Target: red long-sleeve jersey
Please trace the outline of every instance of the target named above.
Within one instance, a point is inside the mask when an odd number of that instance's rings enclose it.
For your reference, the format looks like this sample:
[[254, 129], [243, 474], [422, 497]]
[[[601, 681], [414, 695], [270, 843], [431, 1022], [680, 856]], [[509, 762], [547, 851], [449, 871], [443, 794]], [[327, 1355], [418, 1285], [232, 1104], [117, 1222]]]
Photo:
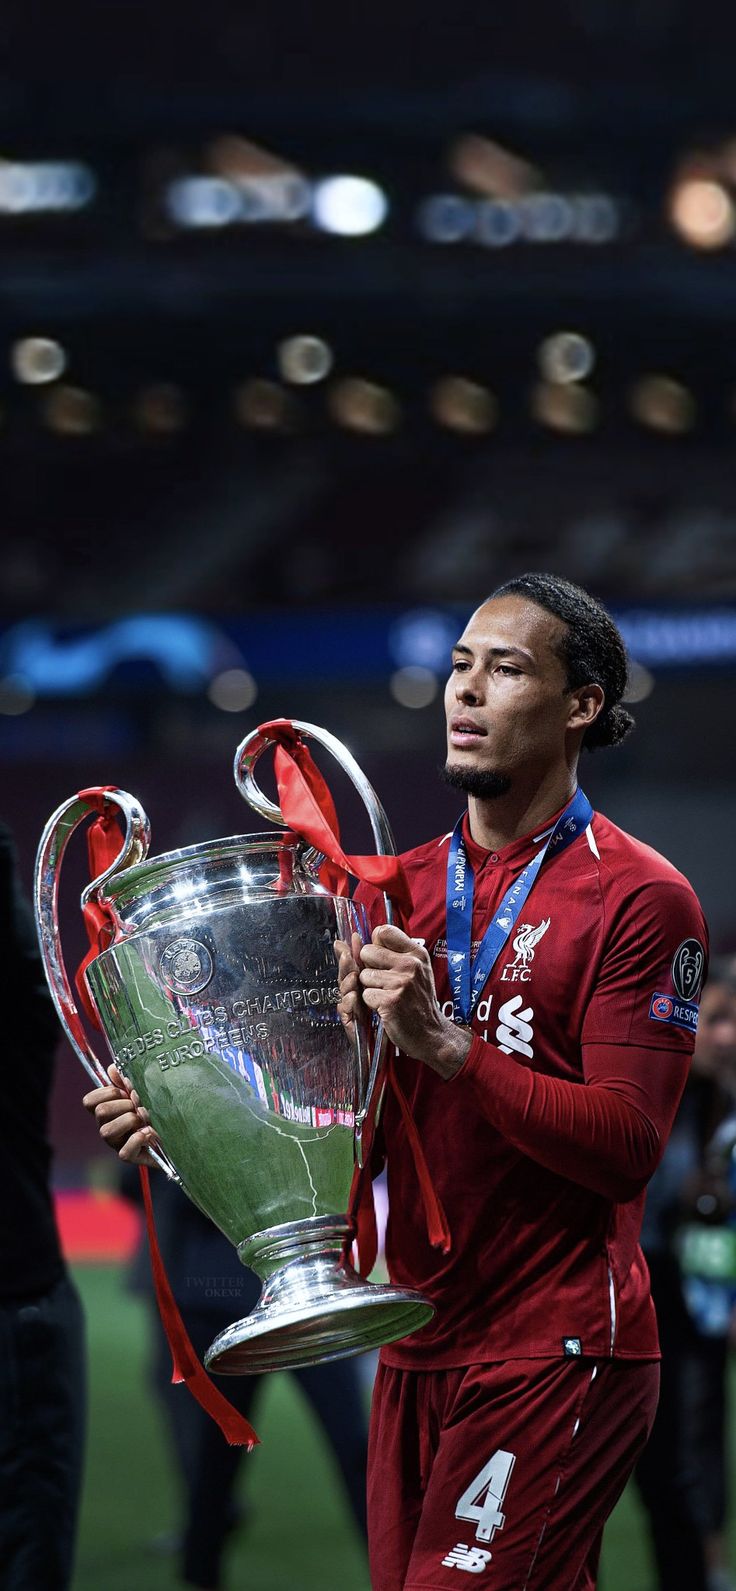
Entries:
[[[475, 1362], [585, 1354], [651, 1359], [659, 1351], [645, 1262], [638, 1244], [645, 1185], [661, 1156], [686, 1079], [707, 952], [707, 929], [691, 886], [665, 859], [596, 813], [583, 836], [546, 862], [475, 1009], [471, 1050], [458, 1075], [445, 1082], [419, 1059], [399, 1055], [396, 1069], [419, 1131], [431, 1178], [447, 1215], [452, 1245], [445, 1255], [429, 1245], [416, 1173], [395, 1097], [388, 1091], [380, 1130], [387, 1155], [390, 1209], [386, 1252], [393, 1281], [422, 1290], [436, 1304], [436, 1319], [421, 1331], [381, 1350], [384, 1361], [397, 1367], [444, 1368]], [[445, 891], [449, 835], [403, 855], [414, 904], [410, 933], [426, 945], [432, 959], [438, 998], [448, 1016], [453, 1014], [447, 968]], [[472, 842], [466, 818], [463, 837], [475, 875], [473, 951], [514, 878], [543, 839], [531, 834], [492, 854]], [[361, 885], [357, 896], [381, 920], [375, 890]]]

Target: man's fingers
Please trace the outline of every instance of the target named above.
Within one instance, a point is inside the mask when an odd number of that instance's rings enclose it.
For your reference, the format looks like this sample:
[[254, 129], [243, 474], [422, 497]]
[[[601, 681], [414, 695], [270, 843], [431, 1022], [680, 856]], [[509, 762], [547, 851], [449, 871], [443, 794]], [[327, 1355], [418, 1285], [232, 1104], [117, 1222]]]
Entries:
[[139, 1094], [126, 1080], [121, 1073], [116, 1065], [112, 1064], [108, 1067], [108, 1073], [112, 1082], [124, 1096], [130, 1099], [136, 1108], [140, 1108], [141, 1104]]
[[112, 1064], [107, 1071], [111, 1081], [109, 1085], [98, 1088], [84, 1096], [83, 1104], [95, 1118], [102, 1139], [124, 1159], [131, 1162], [153, 1164], [147, 1152], [147, 1145], [158, 1145], [159, 1140], [150, 1125], [150, 1114], [140, 1103], [139, 1095], [126, 1084], [118, 1068]]
[[[338, 963], [338, 978], [341, 980], [345, 978], [352, 972], [357, 970], [357, 959], [353, 950], [345, 941], [337, 940], [334, 943], [334, 950]], [[353, 939], [358, 939], [359, 945], [363, 943], [356, 934]]]
[[116, 1148], [120, 1147], [127, 1137], [143, 1129], [136, 1112], [128, 1109], [109, 1118], [97, 1118], [100, 1122], [99, 1131], [104, 1141]]
[[416, 951], [418, 947], [415, 940], [394, 925], [384, 924], [374, 929], [371, 936], [373, 945], [397, 952]]
[[[338, 983], [340, 999], [339, 1004], [342, 1021], [349, 1022], [356, 1018], [359, 1008], [360, 992], [359, 967], [351, 950], [343, 940], [335, 942], [335, 954], [339, 955], [338, 966]], [[362, 944], [359, 935], [353, 935], [353, 941]]]
[[355, 1025], [360, 1019], [363, 1001], [360, 979], [360, 955], [363, 945], [363, 940], [359, 932], [352, 932], [349, 946], [346, 941], [340, 940], [335, 941], [335, 953], [338, 959], [338, 976], [339, 994], [338, 1011], [341, 1019], [350, 1036], [354, 1038]]
[[126, 1163], [154, 1166], [156, 1163], [149, 1152], [149, 1146], [158, 1147], [158, 1141], [153, 1134], [150, 1138], [145, 1135], [151, 1133], [151, 1129], [147, 1129], [143, 1132], [132, 1134], [118, 1152], [119, 1158]]
[[151, 1135], [155, 1135], [146, 1111], [131, 1108], [130, 1102], [118, 1101], [101, 1106], [96, 1116], [99, 1125], [100, 1135], [108, 1141], [122, 1141], [126, 1133], [139, 1130]]
[[126, 1161], [137, 1162], [146, 1148], [157, 1146], [159, 1141], [153, 1129], [149, 1126], [142, 1126], [137, 1113], [130, 1112], [100, 1125], [100, 1137]]
[[[364, 946], [361, 953], [361, 965], [376, 968], [392, 968], [397, 967], [403, 963], [407, 952], [398, 952], [373, 945]], [[413, 945], [411, 949], [417, 949]]]
[[129, 1099], [119, 1097], [108, 1101], [103, 1100], [98, 1103], [94, 1112], [96, 1119], [100, 1124], [107, 1123], [117, 1120], [124, 1116], [129, 1116], [140, 1125], [138, 1116]]
[[93, 1090], [84, 1096], [83, 1103], [86, 1109], [95, 1116], [101, 1138], [116, 1152], [121, 1160], [133, 1164], [156, 1165], [148, 1149], [161, 1147], [156, 1131], [150, 1125], [149, 1112], [141, 1105], [138, 1093], [127, 1084], [116, 1066], [112, 1064], [108, 1069], [110, 1084]]
[[360, 974], [360, 983], [362, 988], [371, 987], [381, 987], [387, 989], [398, 989], [404, 986], [406, 979], [405, 969], [398, 967], [379, 967], [377, 968], [364, 968]]
[[146, 1109], [141, 1106], [135, 1107], [131, 1099], [125, 1098], [117, 1098], [110, 1100], [102, 1100], [97, 1103], [94, 1114], [98, 1124], [105, 1124], [120, 1120], [124, 1117], [128, 1118], [138, 1127], [150, 1125], [150, 1116]]
[[383, 988], [365, 988], [362, 997], [366, 1006], [373, 1011], [378, 1011], [385, 1006], [390, 992]]
[[115, 1086], [109, 1085], [94, 1089], [84, 1096], [82, 1102], [84, 1107], [94, 1115], [99, 1103], [114, 1100], [119, 1100], [121, 1096], [120, 1090]]
[[410, 962], [429, 965], [429, 959], [427, 953], [413, 941], [409, 940], [406, 949], [399, 951], [372, 944], [364, 947], [361, 953], [361, 962], [362, 966], [391, 969], [405, 968]]

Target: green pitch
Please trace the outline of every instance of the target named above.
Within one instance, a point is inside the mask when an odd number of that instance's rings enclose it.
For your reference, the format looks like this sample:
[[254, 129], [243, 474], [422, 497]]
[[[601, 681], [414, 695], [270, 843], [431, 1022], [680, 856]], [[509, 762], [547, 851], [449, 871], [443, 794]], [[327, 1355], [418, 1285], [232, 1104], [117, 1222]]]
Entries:
[[[87, 1313], [90, 1371], [90, 1423], [86, 1475], [74, 1591], [169, 1591], [178, 1584], [173, 1559], [154, 1550], [155, 1539], [177, 1528], [178, 1493], [169, 1453], [166, 1428], [147, 1378], [147, 1321], [144, 1304], [126, 1292], [120, 1270], [113, 1266], [84, 1266], [75, 1272]], [[242, 1460], [240, 1490], [249, 1507], [248, 1523], [233, 1538], [227, 1562], [227, 1591], [370, 1591], [364, 1550], [343, 1496], [341, 1479], [310, 1411], [292, 1378], [279, 1374], [266, 1377], [254, 1417], [263, 1445]], [[600, 1591], [651, 1591], [654, 1586], [637, 1498], [630, 1488], [608, 1524]]]

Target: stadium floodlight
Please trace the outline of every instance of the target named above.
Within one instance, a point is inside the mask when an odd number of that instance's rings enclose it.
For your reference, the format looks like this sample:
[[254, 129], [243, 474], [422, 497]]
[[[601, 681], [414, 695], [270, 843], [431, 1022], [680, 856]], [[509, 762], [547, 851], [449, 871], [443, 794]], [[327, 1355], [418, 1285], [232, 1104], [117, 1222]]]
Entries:
[[670, 217], [674, 227], [685, 241], [694, 247], [705, 250], [722, 248], [733, 242], [736, 231], [736, 209], [731, 195], [723, 184], [707, 175], [689, 176], [677, 185], [670, 199]]
[[30, 385], [41, 385], [55, 381], [64, 371], [67, 361], [67, 356], [62, 346], [56, 340], [42, 336], [31, 336], [16, 340], [12, 346], [10, 361], [13, 373], [17, 381]]
[[313, 192], [312, 205], [313, 220], [321, 230], [341, 236], [363, 236], [378, 230], [384, 222], [389, 208], [387, 195], [379, 185], [366, 178], [350, 175], [334, 175], [316, 182]]
[[590, 375], [595, 363], [595, 353], [592, 343], [582, 334], [571, 331], [561, 331], [550, 335], [540, 345], [537, 356], [542, 375], [550, 382], [564, 384], [585, 380]]
[[235, 183], [221, 178], [188, 176], [176, 180], [169, 185], [166, 195], [166, 205], [170, 218], [180, 226], [194, 228], [218, 228], [230, 225], [240, 219], [242, 206]]
[[97, 190], [97, 179], [92, 170], [83, 163], [75, 161], [54, 161], [28, 162], [0, 160], [0, 213], [15, 216], [37, 213], [72, 212], [82, 210], [92, 202]]

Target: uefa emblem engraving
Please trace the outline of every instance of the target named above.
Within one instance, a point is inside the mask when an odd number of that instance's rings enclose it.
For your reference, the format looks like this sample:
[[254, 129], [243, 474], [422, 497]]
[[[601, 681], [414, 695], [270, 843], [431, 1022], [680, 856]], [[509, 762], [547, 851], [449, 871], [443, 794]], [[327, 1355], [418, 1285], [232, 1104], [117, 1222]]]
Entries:
[[188, 938], [178, 938], [167, 946], [160, 959], [159, 968], [162, 980], [172, 992], [183, 994], [194, 994], [200, 992], [209, 982], [213, 973], [213, 958], [207, 946], [200, 941]]

